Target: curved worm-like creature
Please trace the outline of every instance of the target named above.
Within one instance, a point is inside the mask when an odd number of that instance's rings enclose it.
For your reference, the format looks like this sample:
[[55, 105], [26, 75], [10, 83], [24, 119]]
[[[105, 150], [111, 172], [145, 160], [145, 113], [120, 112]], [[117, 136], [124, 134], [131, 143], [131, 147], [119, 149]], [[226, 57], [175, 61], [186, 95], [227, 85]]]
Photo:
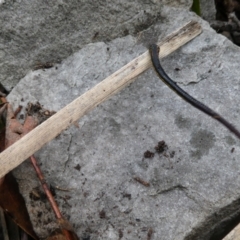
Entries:
[[151, 57], [152, 63], [158, 75], [162, 81], [166, 84], [182, 98], [187, 102], [191, 104], [194, 107], [198, 109], [218, 121], [222, 124], [240, 139], [240, 132], [230, 123], [220, 115], [216, 112], [191, 96], [177, 85], [166, 73], [163, 69], [160, 63], [158, 55], [159, 55], [159, 48], [156, 44], [152, 44], [149, 49]]

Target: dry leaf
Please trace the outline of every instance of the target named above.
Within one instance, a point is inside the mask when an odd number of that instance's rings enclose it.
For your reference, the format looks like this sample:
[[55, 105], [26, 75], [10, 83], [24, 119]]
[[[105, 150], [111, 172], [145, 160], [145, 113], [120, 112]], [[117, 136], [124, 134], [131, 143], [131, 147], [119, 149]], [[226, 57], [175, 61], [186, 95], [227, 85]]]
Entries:
[[0, 205], [5, 212], [6, 213], [11, 217], [16, 224], [20, 227], [28, 234], [35, 239], [38, 239], [32, 227], [32, 226], [25, 204], [25, 202], [22, 196], [19, 191], [18, 185], [15, 179], [12, 175], [11, 172], [4, 177], [4, 181], [3, 182], [0, 186]]
[[57, 230], [49, 236], [46, 240], [79, 240], [79, 239], [75, 233], [70, 231], [64, 233], [60, 231], [63, 231], [59, 229], [60, 230]]
[[[8, 173], [5, 177], [0, 179], [0, 205], [5, 212], [12, 218], [15, 223], [27, 233], [35, 239], [38, 239], [33, 229], [24, 200], [22, 196], [19, 191], [18, 185], [15, 179], [11, 173]], [[1, 132], [4, 134], [0, 134], [0, 138], [1, 150], [3, 150], [5, 144], [5, 149], [12, 144], [34, 128], [37, 124], [36, 120], [31, 117], [28, 117], [23, 125], [16, 120], [14, 113], [10, 104], [9, 103], [7, 107], [6, 130]]]

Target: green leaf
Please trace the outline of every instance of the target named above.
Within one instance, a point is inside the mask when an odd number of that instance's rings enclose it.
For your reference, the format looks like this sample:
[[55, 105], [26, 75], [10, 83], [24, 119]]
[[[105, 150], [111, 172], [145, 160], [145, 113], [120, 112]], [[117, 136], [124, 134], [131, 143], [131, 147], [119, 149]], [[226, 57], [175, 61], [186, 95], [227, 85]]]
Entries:
[[193, 4], [192, 5], [191, 10], [197, 14], [197, 15], [201, 16], [201, 15], [200, 0], [193, 0]]

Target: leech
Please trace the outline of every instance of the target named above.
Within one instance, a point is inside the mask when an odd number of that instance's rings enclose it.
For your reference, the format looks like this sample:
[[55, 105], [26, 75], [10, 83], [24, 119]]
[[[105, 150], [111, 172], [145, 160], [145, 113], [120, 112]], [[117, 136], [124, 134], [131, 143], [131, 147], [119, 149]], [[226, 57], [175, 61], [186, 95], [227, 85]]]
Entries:
[[163, 69], [160, 63], [158, 55], [159, 55], [159, 48], [156, 44], [152, 44], [149, 49], [153, 65], [158, 75], [163, 82], [167, 85], [181, 97], [186, 101], [196, 108], [208, 115], [210, 116], [221, 123], [234, 134], [240, 139], [240, 133], [235, 127], [216, 112], [211, 109], [191, 96], [177, 85], [166, 73]]

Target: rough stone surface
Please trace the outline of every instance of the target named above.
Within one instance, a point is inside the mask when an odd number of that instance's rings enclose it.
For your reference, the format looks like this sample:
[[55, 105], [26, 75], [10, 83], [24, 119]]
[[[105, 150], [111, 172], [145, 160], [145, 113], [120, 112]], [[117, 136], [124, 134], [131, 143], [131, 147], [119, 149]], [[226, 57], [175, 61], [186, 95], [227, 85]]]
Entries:
[[201, 17], [205, 20], [209, 22], [210, 22], [216, 19], [215, 16], [216, 18], [216, 12], [214, 0], [200, 0], [201, 12]]
[[[36, 65], [49, 63], [57, 63], [69, 56], [83, 47], [87, 43], [102, 41], [109, 41], [118, 37], [122, 37], [129, 34], [136, 35], [143, 30], [150, 26], [161, 18], [160, 12], [162, 7], [162, 1], [129, 1], [125, 0], [119, 1], [115, 0], [95, 1], [66, 1], [62, 0], [54, 1], [42, 1], [34, 0], [30, 3], [26, 0], [18, 0], [14, 1], [0, 1], [0, 64], [0, 81], [8, 90], [12, 89], [21, 78], [25, 76], [28, 71], [34, 69]], [[173, 6], [190, 7], [192, 0], [183, 0], [179, 1], [175, 0], [165, 0], [164, 3]]]
[[[78, 235], [83, 239], [146, 239], [151, 228], [153, 232], [151, 239], [171, 240], [176, 239], [213, 239], [228, 219], [239, 215], [239, 166], [240, 144], [231, 133], [212, 119], [188, 105], [158, 79], [154, 71], [150, 69], [137, 78], [135, 82], [79, 120], [79, 128], [74, 126], [65, 131], [36, 154], [48, 183], [56, 187], [56, 198], [64, 215], [73, 225]], [[58, 110], [134, 58], [145, 51], [148, 44], [161, 39], [190, 20], [197, 19], [201, 24], [204, 30], [201, 35], [162, 61], [163, 66], [172, 78], [189, 93], [223, 115], [239, 128], [239, 87], [238, 75], [239, 49], [224, 37], [215, 33], [208, 24], [186, 10], [169, 7], [162, 7], [160, 12], [161, 20], [136, 37], [130, 35], [107, 42], [98, 42], [87, 45], [53, 68], [29, 72], [12, 91], [8, 99], [16, 107], [20, 104], [24, 106], [29, 102], [38, 101], [50, 110]], [[32, 189], [38, 188], [39, 184], [29, 162], [25, 162], [14, 171], [28, 206], [35, 229], [41, 237], [45, 237], [55, 228], [53, 215], [46, 200], [42, 199], [35, 201], [29, 197]], [[167, 145], [163, 153], [156, 153], [154, 147], [163, 139]], [[150, 183], [148, 188], [135, 180], [136, 176]], [[154, 158], [144, 158], [144, 154], [147, 150], [155, 152]]]

